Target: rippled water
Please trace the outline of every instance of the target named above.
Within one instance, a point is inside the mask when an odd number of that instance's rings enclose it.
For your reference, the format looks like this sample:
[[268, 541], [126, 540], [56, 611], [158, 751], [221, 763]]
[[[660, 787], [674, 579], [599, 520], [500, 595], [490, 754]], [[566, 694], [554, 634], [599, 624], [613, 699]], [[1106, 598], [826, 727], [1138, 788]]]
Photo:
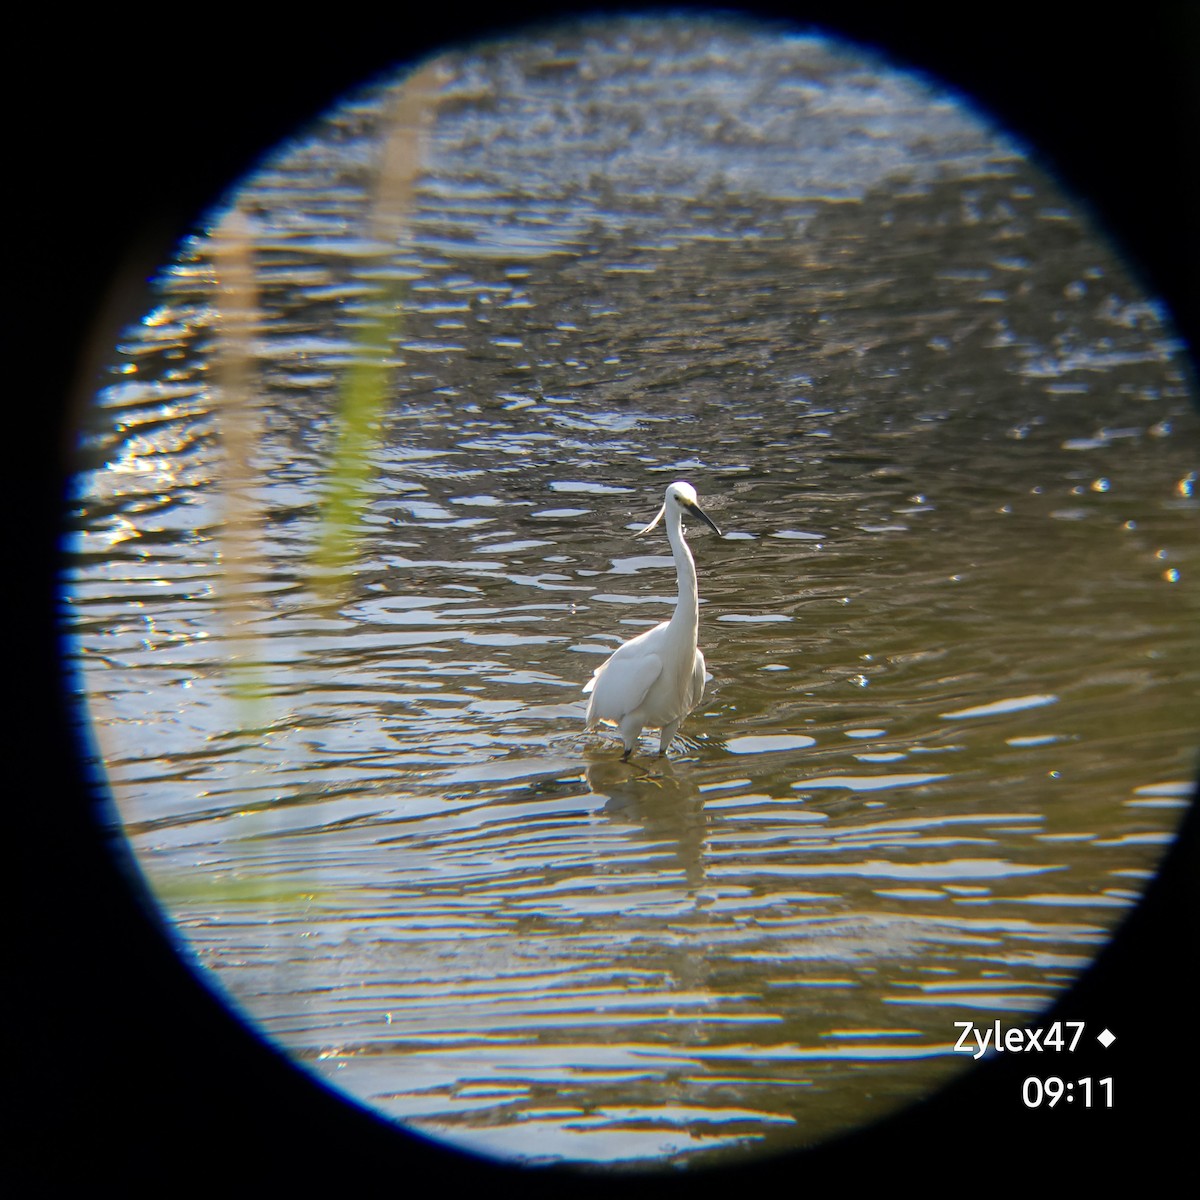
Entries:
[[[953, 1022], [1042, 1012], [1093, 957], [1151, 877], [1192, 789], [1198, 723], [1196, 423], [1179, 344], [1108, 248], [1019, 150], [950, 98], [821, 41], [714, 23], [621, 22], [447, 55], [438, 78], [425, 168], [401, 234], [382, 250], [370, 223], [374, 170], [396, 81], [356, 97], [275, 157], [236, 194], [250, 225], [258, 315], [252, 337], [251, 485], [231, 477], [235, 421], [222, 406], [222, 303], [212, 251], [221, 213], [179, 252], [86, 417], [63, 601], [88, 708], [124, 832], [188, 955], [265, 1034], [322, 1079], [411, 1128], [502, 1158], [623, 1163], [817, 1142], [923, 1095], [964, 1068]], [[617, 643], [669, 615], [675, 578], [662, 531], [634, 540], [674, 478], [689, 478], [726, 536], [693, 528], [709, 689], [667, 761], [584, 734], [582, 683]], [[372, 441], [363, 538], [344, 592], [320, 588], [313, 556], [347, 375], [378, 324], [388, 327], [387, 400]]]

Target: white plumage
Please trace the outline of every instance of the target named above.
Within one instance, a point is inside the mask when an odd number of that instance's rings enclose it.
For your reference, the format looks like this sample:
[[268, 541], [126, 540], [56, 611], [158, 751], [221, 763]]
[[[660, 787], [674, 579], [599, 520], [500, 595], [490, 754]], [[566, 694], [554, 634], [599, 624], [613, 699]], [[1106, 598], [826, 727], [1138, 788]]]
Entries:
[[585, 727], [590, 730], [602, 723], [615, 725], [624, 747], [623, 759], [628, 760], [644, 727], [661, 729], [659, 754], [665, 754], [684, 719], [702, 700], [705, 680], [705, 659], [697, 645], [698, 623], [698, 590], [694, 561], [683, 534], [682, 521], [685, 514], [696, 515], [721, 536], [716, 524], [700, 509], [695, 489], [687, 482], [674, 482], [667, 488], [664, 503], [655, 518], [638, 535], [650, 532], [664, 516], [678, 576], [678, 600], [672, 618], [622, 644], [595, 672], [583, 691], [591, 694]]

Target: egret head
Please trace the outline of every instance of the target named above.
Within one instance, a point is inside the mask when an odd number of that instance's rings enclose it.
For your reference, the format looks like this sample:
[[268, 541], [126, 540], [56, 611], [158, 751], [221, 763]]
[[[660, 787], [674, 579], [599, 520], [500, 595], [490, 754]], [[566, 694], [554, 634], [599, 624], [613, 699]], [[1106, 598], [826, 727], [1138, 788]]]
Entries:
[[690, 483], [683, 481], [676, 481], [668, 486], [663, 505], [651, 523], [639, 531], [637, 536], [650, 532], [665, 515], [678, 515], [679, 520], [685, 516], [694, 515], [704, 522], [719, 536], [723, 536], [717, 526], [699, 506], [697, 493]]

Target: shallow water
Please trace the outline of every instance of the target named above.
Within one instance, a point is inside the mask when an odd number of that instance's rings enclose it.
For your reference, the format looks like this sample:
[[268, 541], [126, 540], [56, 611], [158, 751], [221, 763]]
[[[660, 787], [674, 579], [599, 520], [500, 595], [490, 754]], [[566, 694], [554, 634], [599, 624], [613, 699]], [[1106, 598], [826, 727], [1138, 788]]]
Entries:
[[[230, 415], [214, 217], [168, 269], [85, 420], [63, 606], [120, 824], [189, 957], [265, 1035], [330, 1084], [411, 1128], [506, 1159], [630, 1163], [814, 1143], [914, 1100], [971, 1064], [952, 1051], [957, 1021], [1040, 1013], [1096, 954], [1153, 873], [1192, 789], [1198, 721], [1196, 419], [1179, 347], [1160, 312], [1046, 177], [975, 115], [913, 80], [816, 42], [716, 24], [618, 24], [449, 56], [439, 78], [425, 167], [396, 240], [381, 250], [370, 197], [392, 94], [378, 86], [287, 147], [238, 191], [254, 259], [253, 404]], [[662, 529], [635, 541], [672, 479], [689, 478], [726, 536], [692, 528], [710, 687], [666, 762], [583, 733], [583, 682], [619, 641], [670, 615], [675, 580]], [[342, 591], [323, 588], [313, 556], [347, 377], [373, 329], [386, 328], [387, 399], [373, 430], [362, 540]]]

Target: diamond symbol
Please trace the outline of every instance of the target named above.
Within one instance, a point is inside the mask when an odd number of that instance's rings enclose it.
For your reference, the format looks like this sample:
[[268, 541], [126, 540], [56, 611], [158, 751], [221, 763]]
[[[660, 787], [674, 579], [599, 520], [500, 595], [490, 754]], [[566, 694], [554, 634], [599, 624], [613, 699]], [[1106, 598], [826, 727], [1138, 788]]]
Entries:
[[1097, 1040], [1107, 1049], [1117, 1038], [1106, 1028], [1097, 1036]]

